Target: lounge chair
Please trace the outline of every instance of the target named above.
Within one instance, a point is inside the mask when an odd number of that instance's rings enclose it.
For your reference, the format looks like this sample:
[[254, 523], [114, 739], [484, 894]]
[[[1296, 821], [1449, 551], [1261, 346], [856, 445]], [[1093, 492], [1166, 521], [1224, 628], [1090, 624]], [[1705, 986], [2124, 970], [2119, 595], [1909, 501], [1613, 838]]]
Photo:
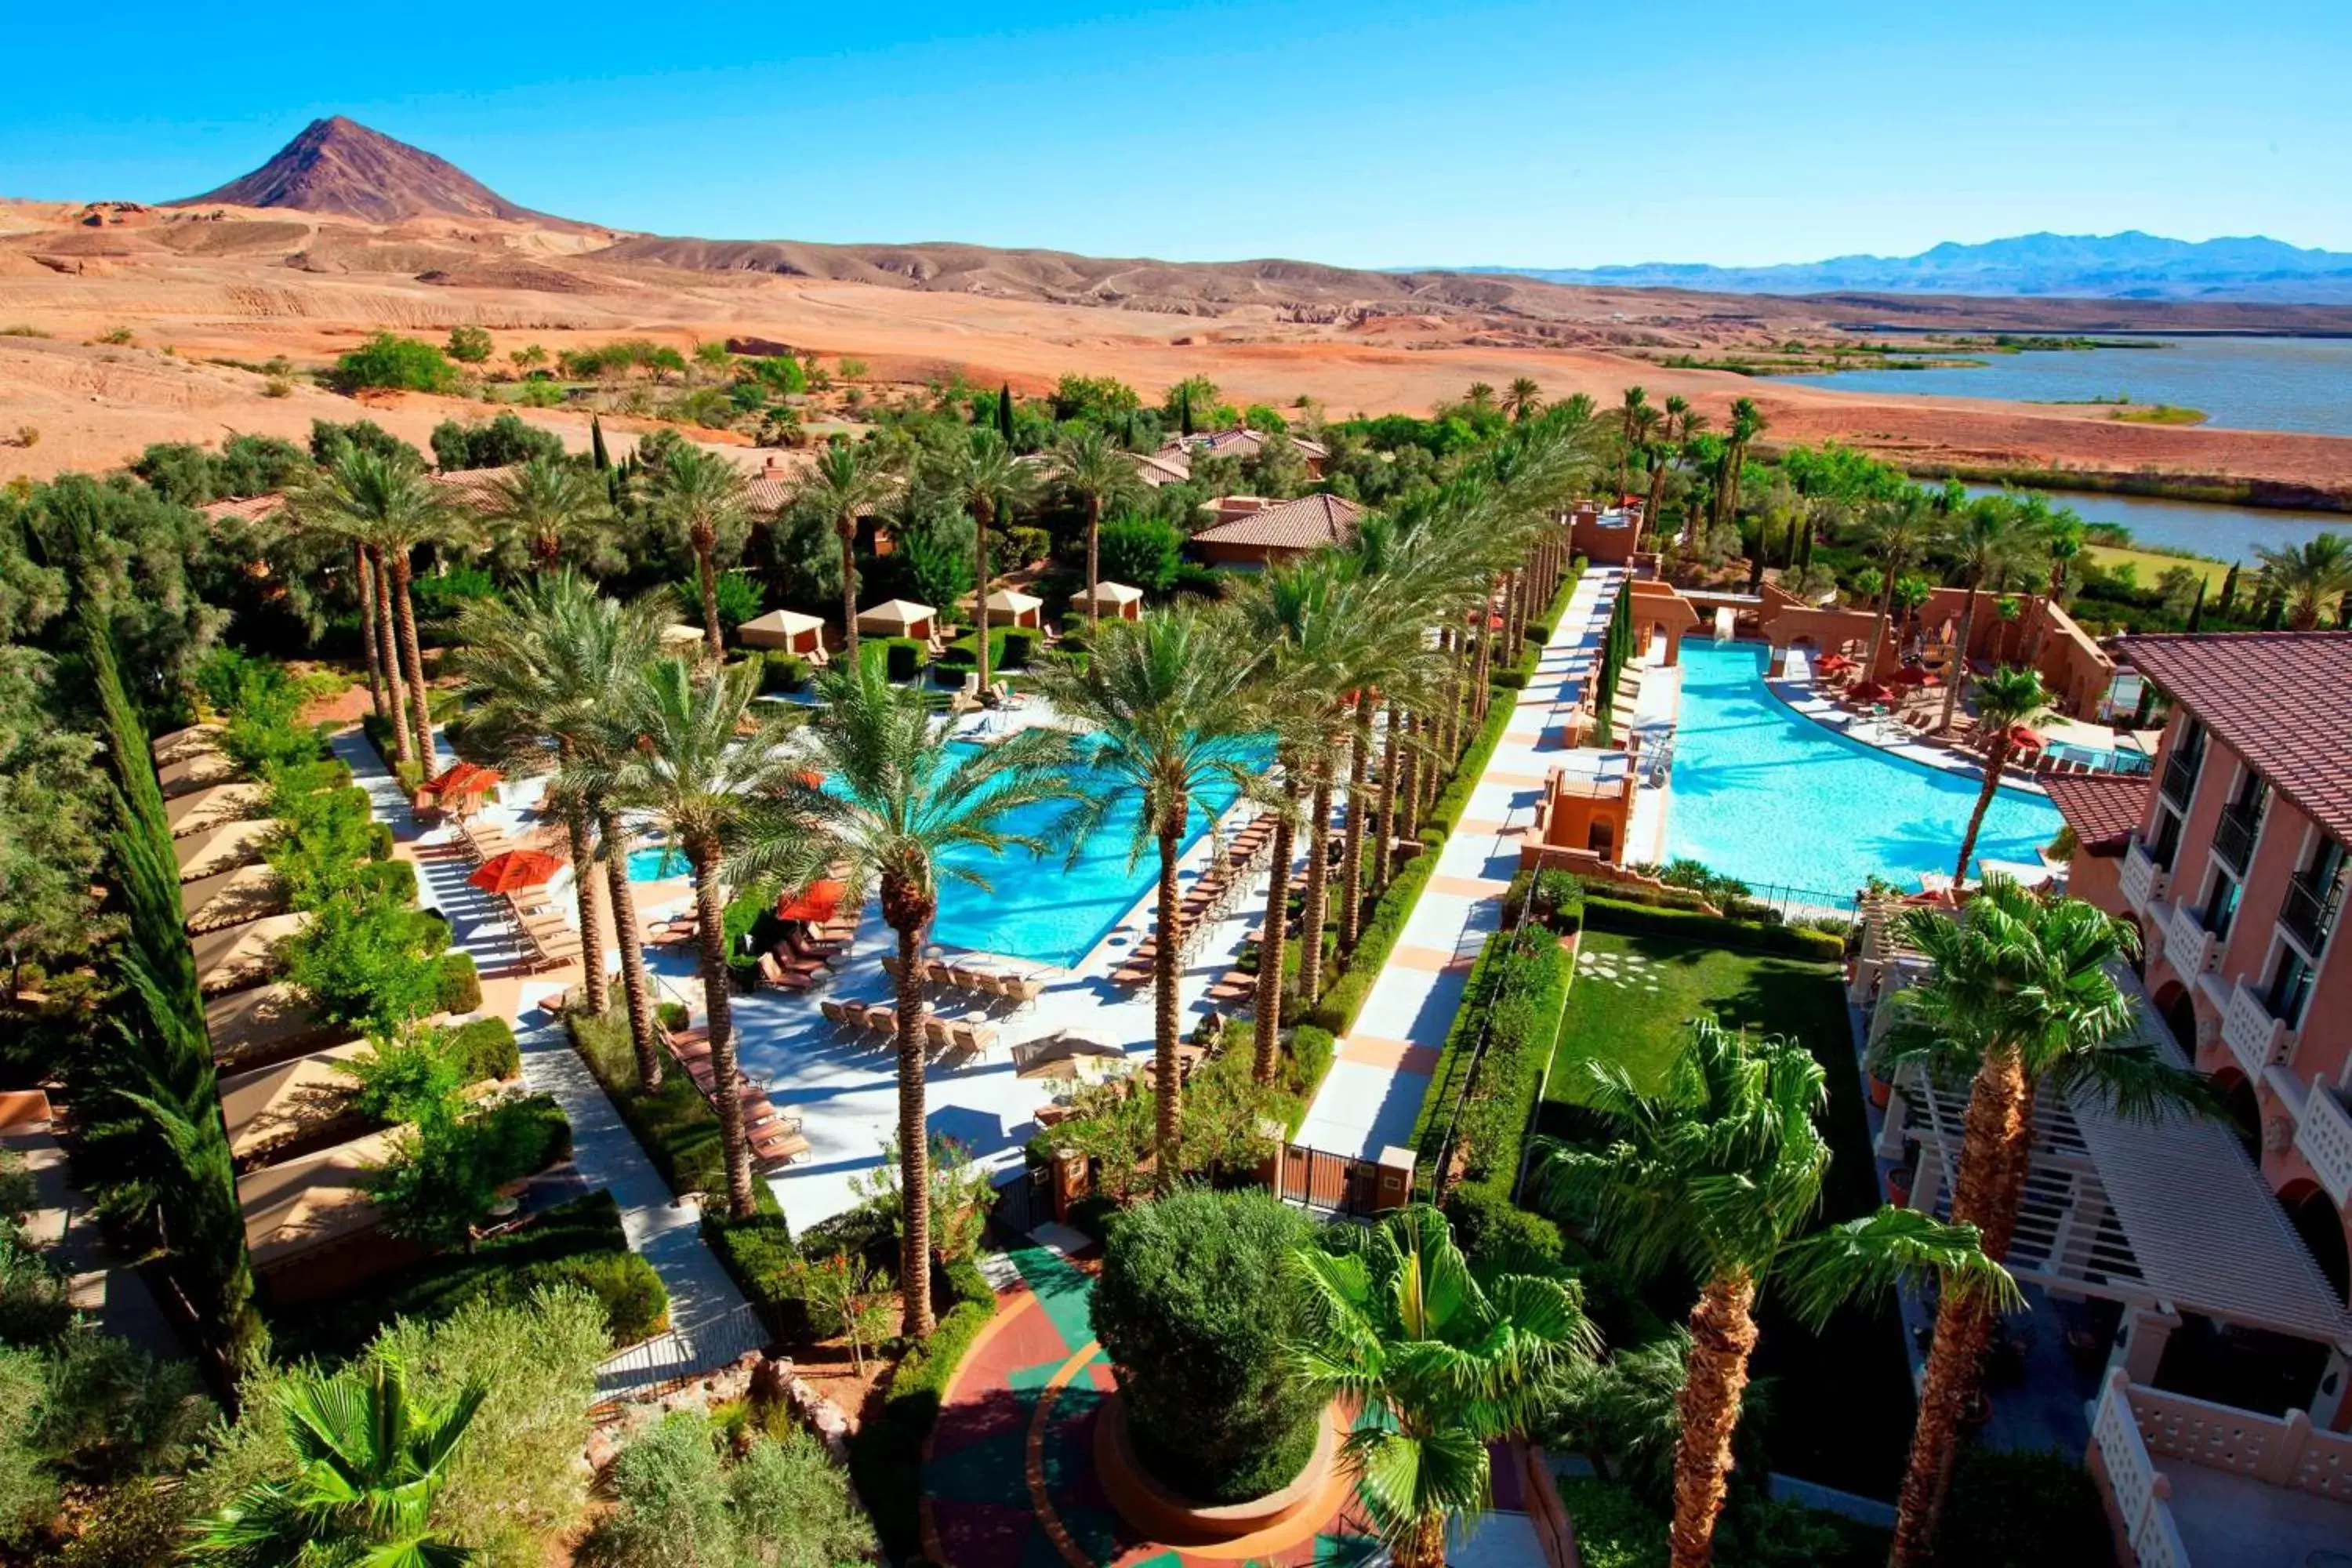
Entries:
[[947, 1048], [953, 1044], [948, 1022], [932, 1014], [923, 1019], [923, 1032], [928, 1049], [934, 1051]]
[[1025, 706], [1025, 699], [1012, 690], [1006, 682], [1000, 679], [991, 684], [988, 689], [988, 696], [992, 705], [1003, 710], [1020, 709]]
[[810, 650], [804, 657], [813, 668], [820, 670], [828, 668], [831, 662], [830, 655], [821, 643]]
[[845, 1004], [830, 998], [819, 1000], [820, 1014], [837, 1027], [846, 1027], [850, 1022]]
[[955, 984], [952, 978], [953, 972], [950, 965], [940, 960], [924, 960], [922, 965], [922, 978], [925, 984], [940, 986], [950, 986]]
[[895, 1008], [887, 1005], [869, 1006], [864, 1014], [864, 1027], [866, 1032], [895, 1035], [897, 1028], [897, 1014]]
[[803, 992], [812, 989], [814, 983], [805, 973], [782, 967], [772, 953], [762, 953], [758, 960], [758, 972], [764, 984], [780, 989]]

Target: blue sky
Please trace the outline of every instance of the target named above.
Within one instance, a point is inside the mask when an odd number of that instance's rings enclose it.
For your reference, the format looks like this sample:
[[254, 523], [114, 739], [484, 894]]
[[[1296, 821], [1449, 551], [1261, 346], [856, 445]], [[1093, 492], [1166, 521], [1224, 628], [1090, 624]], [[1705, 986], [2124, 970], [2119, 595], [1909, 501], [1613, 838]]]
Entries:
[[110, 4], [13, 6], [10, 82], [0, 99], [0, 194], [51, 199], [164, 199], [208, 189], [256, 165], [314, 116], [341, 112], [447, 157], [515, 201], [572, 217], [665, 233], [844, 241], [945, 239], [1193, 260], [1285, 255], [1348, 265], [1476, 264], [1578, 266], [1658, 259], [1756, 265], [2030, 232], [2142, 229], [2191, 238], [2252, 233], [2352, 250], [2351, 5], [2278, 0], [2267, 5], [1937, 3], [1423, 4], [934, 4], [473, 6]]

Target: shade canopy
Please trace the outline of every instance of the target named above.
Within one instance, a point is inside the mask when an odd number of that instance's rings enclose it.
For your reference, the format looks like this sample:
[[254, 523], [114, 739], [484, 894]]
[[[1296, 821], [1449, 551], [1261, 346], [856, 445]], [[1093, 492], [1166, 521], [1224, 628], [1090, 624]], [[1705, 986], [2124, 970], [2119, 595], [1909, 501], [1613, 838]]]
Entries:
[[174, 838], [173, 847], [183, 882], [195, 881], [260, 860], [266, 846], [279, 830], [279, 824], [270, 818], [248, 818], [228, 822]]
[[702, 628], [683, 624], [673, 624], [661, 628], [658, 640], [666, 647], [677, 647], [705, 641], [705, 634]]
[[382, 1221], [382, 1213], [368, 1195], [367, 1181], [395, 1152], [391, 1132], [377, 1132], [318, 1152], [253, 1172], [236, 1184], [252, 1266], [264, 1272], [311, 1251], [373, 1231]]
[[835, 879], [822, 879], [812, 884], [798, 895], [780, 900], [775, 917], [782, 921], [819, 922], [830, 920], [837, 913], [846, 890], [845, 882]]
[[931, 606], [901, 599], [892, 599], [861, 611], [856, 618], [859, 632], [885, 636], [917, 637], [927, 635], [938, 612]]
[[1878, 700], [1889, 695], [1888, 689], [1874, 681], [1864, 681], [1849, 688], [1849, 696], [1861, 700]]
[[263, 816], [269, 793], [266, 785], [249, 782], [217, 784], [188, 791], [164, 801], [165, 819], [174, 837], [197, 833], [232, 822]]
[[352, 1097], [359, 1080], [341, 1067], [373, 1056], [373, 1047], [354, 1041], [220, 1079], [217, 1088], [233, 1157], [245, 1161], [289, 1143], [308, 1141], [352, 1115]]
[[298, 913], [277, 914], [193, 936], [192, 950], [200, 990], [205, 996], [231, 992], [269, 978], [278, 971], [278, 944], [301, 931], [310, 921], [309, 914]]
[[470, 885], [492, 893], [503, 893], [544, 886], [562, 869], [564, 862], [553, 855], [535, 850], [508, 850], [489, 858], [467, 879]]
[[983, 605], [985, 619], [992, 626], [1035, 626], [1044, 603], [1038, 597], [1009, 588], [1000, 588], [988, 595]]
[[820, 617], [781, 608], [743, 623], [737, 629], [738, 641], [745, 647], [795, 652], [810, 651], [820, 640], [823, 625]]
[[499, 784], [503, 777], [497, 770], [471, 763], [461, 761], [430, 782], [428, 787], [437, 795], [445, 799], [481, 794]]
[[1074, 597], [1072, 603], [1075, 607], [1132, 619], [1139, 614], [1144, 594], [1140, 588], [1118, 583], [1107, 581], [1098, 583], [1087, 592]]
[[1910, 687], [1925, 684], [1928, 678], [1926, 671], [1916, 667], [1906, 666], [1895, 672], [1890, 679], [1890, 684], [1899, 687]]
[[1815, 668], [1819, 672], [1831, 674], [1839, 673], [1855, 668], [1855, 661], [1841, 654], [1832, 654], [1816, 662]]
[[2046, 743], [2044, 738], [2026, 725], [2019, 724], [2010, 727], [2007, 737], [2011, 745], [2021, 749], [2037, 751], [2043, 749]]

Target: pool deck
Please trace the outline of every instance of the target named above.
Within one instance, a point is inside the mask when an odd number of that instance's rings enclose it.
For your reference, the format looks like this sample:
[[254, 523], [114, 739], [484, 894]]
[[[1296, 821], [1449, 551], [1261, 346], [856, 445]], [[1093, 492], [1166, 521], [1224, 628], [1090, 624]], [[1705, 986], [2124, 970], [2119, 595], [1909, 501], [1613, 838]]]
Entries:
[[[1407, 1144], [1474, 963], [1487, 937], [1501, 928], [1503, 896], [1517, 868], [1519, 840], [1531, 827], [1549, 769], [1572, 763], [1559, 719], [1578, 700], [1598, 660], [1601, 643], [1623, 574], [1616, 568], [1595, 568], [1580, 581], [1527, 689], [1514, 693], [1516, 715], [1477, 784], [1425, 887], [1308, 1110], [1295, 1142], [1322, 1152], [1368, 1160]], [[1580, 757], [1596, 761], [1608, 753], [1585, 752]]]

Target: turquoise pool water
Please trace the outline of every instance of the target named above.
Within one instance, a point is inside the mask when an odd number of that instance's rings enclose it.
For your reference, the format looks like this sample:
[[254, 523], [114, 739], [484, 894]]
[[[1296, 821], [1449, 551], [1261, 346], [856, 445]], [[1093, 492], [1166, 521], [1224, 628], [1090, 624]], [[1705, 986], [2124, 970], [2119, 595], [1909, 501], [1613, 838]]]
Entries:
[[635, 849], [627, 858], [628, 877], [631, 881], [645, 882], [686, 876], [688, 868], [682, 851], [666, 844], [655, 844]]
[[[1715, 644], [1690, 638], [1683, 644], [1683, 679], [1666, 833], [1670, 858], [1691, 858], [1763, 891], [1768, 886], [1811, 890], [1843, 900], [1874, 874], [1912, 891], [1923, 872], [1949, 873], [1980, 784], [1973, 779], [1926, 767], [1855, 742], [1792, 712], [1764, 684], [1765, 650], [1760, 644]], [[2029, 861], [2058, 834], [2062, 818], [2044, 798], [2003, 787], [1996, 795], [1977, 847], [1979, 858]]]
[[2077, 763], [2096, 770], [2132, 774], [2145, 774], [2151, 771], [2152, 760], [2146, 752], [2086, 747], [2065, 742], [2055, 742], [2047, 746], [2048, 754], [2055, 761]]

